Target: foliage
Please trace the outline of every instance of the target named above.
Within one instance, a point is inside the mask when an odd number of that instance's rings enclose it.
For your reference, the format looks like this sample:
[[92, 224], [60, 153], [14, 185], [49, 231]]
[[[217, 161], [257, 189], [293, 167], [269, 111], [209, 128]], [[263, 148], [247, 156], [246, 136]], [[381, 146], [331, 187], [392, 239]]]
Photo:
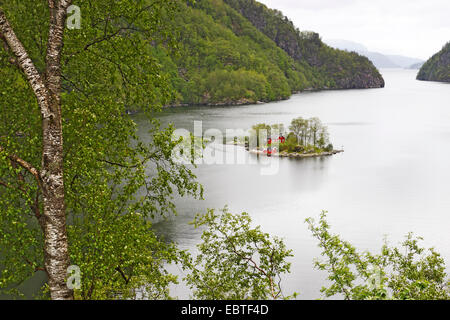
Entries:
[[442, 49], [442, 50], [431, 57], [421, 68], [417, 76], [417, 80], [426, 80], [435, 81], [450, 82], [450, 41]]
[[220, 0], [203, 0], [196, 1], [195, 5], [186, 5], [183, 9], [183, 14], [178, 15], [173, 23], [174, 27], [179, 28], [180, 32], [181, 51], [179, 55], [174, 55], [167, 52], [163, 46], [154, 47], [154, 54], [170, 75], [173, 88], [178, 94], [172, 104], [215, 104], [254, 103], [258, 101], [266, 101], [284, 99], [289, 97], [293, 91], [301, 90], [310, 86], [301, 73], [305, 67], [297, 64], [279, 48], [257, 30], [244, 18]]
[[194, 291], [194, 297], [198, 299], [230, 299], [234, 300], [255, 299], [279, 299], [284, 297], [281, 288], [281, 275], [290, 271], [290, 264], [286, 260], [292, 256], [292, 251], [286, 249], [285, 243], [281, 239], [270, 237], [270, 235], [261, 231], [259, 227], [251, 228], [251, 217], [246, 213], [232, 215], [225, 207], [220, 214], [216, 214], [214, 210], [210, 210], [204, 216], [197, 216], [194, 222], [196, 227], [202, 226], [207, 228], [202, 235], [203, 242], [198, 246], [199, 253], [195, 259], [189, 262], [191, 272], [186, 278], [187, 283]]
[[322, 255], [326, 260], [315, 262], [316, 269], [328, 272], [328, 279], [332, 284], [328, 287], [323, 287], [321, 291], [327, 298], [338, 294], [348, 300], [352, 299], [357, 300], [390, 299], [401, 300], [437, 300], [450, 298], [449, 284], [443, 259], [433, 248], [426, 250], [420, 246], [420, 239], [409, 233], [400, 247], [391, 247], [386, 243], [382, 246], [380, 254], [373, 254], [369, 252], [359, 253], [353, 245], [330, 233], [330, 227], [326, 219], [326, 212], [323, 212], [317, 224], [312, 218], [306, 220], [313, 235], [319, 242], [319, 246], [322, 250]]
[[[291, 29], [295, 29], [290, 21], [285, 25], [285, 19], [279, 19], [279, 14], [274, 14], [270, 11], [252, 10], [254, 1], [197, 0], [194, 4], [181, 4], [183, 13], [176, 16], [173, 21], [168, 21], [172, 27], [179, 30], [180, 52], [176, 54], [167, 51], [163, 45], [155, 46], [152, 50], [152, 55], [163, 67], [170, 79], [175, 96], [169, 103], [173, 105], [198, 104], [222, 105], [255, 103], [259, 101], [270, 101], [290, 98], [291, 93], [311, 89], [340, 88], [338, 81], [345, 80], [356, 87], [366, 75], [382, 78], [369, 61], [365, 58], [326, 47], [314, 33], [302, 33], [298, 40], [301, 54], [297, 57], [281, 45], [285, 37], [291, 37]], [[259, 30], [251, 18], [246, 18], [246, 6], [258, 17], [267, 19], [265, 25], [267, 30]], [[319, 66], [313, 61], [319, 61]]]
[[[190, 169], [172, 161], [171, 154], [178, 142], [171, 142], [172, 127], [162, 131], [152, 118], [152, 113], [172, 99], [169, 78], [152, 54], [155, 43], [164, 43], [169, 51], [174, 48], [172, 35], [174, 31], [167, 24], [180, 7], [177, 1], [158, 0], [114, 1], [99, 0], [94, 2], [80, 0], [73, 3], [82, 9], [82, 28], [78, 30], [66, 30], [62, 60], [64, 81], [62, 99], [64, 142], [64, 173], [65, 195], [71, 263], [82, 268], [82, 289], [76, 292], [79, 299], [98, 299], [127, 296], [145, 283], [149, 285], [146, 294], [150, 297], [167, 297], [166, 285], [176, 279], [164, 272], [163, 265], [177, 258], [178, 254], [173, 246], [166, 246], [153, 234], [147, 221], [155, 215], [165, 215], [176, 211], [172, 199], [177, 194], [201, 197], [202, 191]], [[5, 289], [13, 287], [43, 269], [43, 235], [36, 218], [37, 209], [42, 208], [42, 197], [34, 179], [25, 171], [7, 159], [3, 150], [0, 156], [0, 263], [2, 270], [0, 277], [0, 288]], [[42, 132], [40, 126], [40, 116], [35, 98], [21, 71], [9, 59], [11, 54], [2, 48], [0, 52], [0, 103], [2, 107], [2, 117], [0, 123], [0, 146], [9, 154], [19, 155], [37, 168], [41, 167]], [[44, 65], [48, 20], [48, 8], [44, 2], [22, 1], [2, 2], [2, 8], [39, 69]], [[141, 110], [153, 127], [147, 140], [139, 139], [135, 122], [126, 112], [131, 109]]]
[[303, 117], [299, 117], [294, 119], [293, 119], [289, 128], [294, 135], [297, 139], [297, 141], [295, 142], [305, 145], [309, 135], [309, 124], [308, 120], [301, 118]]
[[[263, 129], [266, 133], [268, 138], [271, 137], [273, 141], [273, 145], [277, 147], [280, 152], [286, 151], [292, 153], [320, 153], [324, 151], [333, 152], [333, 145], [329, 141], [328, 129], [318, 118], [304, 119], [301, 116], [292, 120], [287, 132], [283, 124], [275, 124], [271, 125], [264, 123], [262, 123], [252, 126], [252, 131], [249, 139], [257, 143], [253, 144], [258, 147], [266, 147], [267, 145], [266, 141], [261, 142], [259, 138], [263, 137]], [[280, 143], [279, 139], [280, 135], [286, 138], [284, 143]]]
[[271, 131], [272, 127], [270, 125], [263, 123], [261, 123], [256, 125], [252, 126], [252, 130], [249, 138], [252, 143], [252, 145], [254, 145], [258, 147], [265, 145], [266, 145], [267, 141], [260, 141], [262, 137], [263, 138], [265, 137], [267, 138], [271, 136]]
[[[289, 56], [236, 11], [219, 0], [198, 1], [196, 5], [175, 0], [98, 1], [74, 0], [82, 10], [82, 29], [65, 32], [62, 60], [63, 89], [61, 93], [63, 109], [65, 201], [71, 263], [81, 268], [81, 287], [75, 291], [75, 297], [81, 299], [109, 299], [132, 298], [169, 299], [168, 285], [178, 280], [164, 269], [166, 263], [184, 261], [191, 272], [186, 279], [198, 299], [282, 299], [280, 276], [291, 271], [287, 259], [293, 256], [281, 240], [252, 227], [248, 214], [232, 215], [225, 209], [220, 216], [212, 210], [195, 221], [196, 226], [206, 227], [198, 256], [193, 260], [173, 244], [166, 244], [153, 233], [149, 220], [155, 216], [175, 213], [174, 195], [202, 197], [202, 190], [190, 168], [174, 162], [170, 155], [180, 141], [171, 141], [173, 127], [161, 130], [151, 114], [172, 101], [187, 103], [231, 103], [237, 101], [251, 102], [286, 98], [294, 91], [309, 88], [334, 87], [352, 71], [368, 65], [364, 59], [337, 53], [321, 45], [315, 33], [301, 33], [303, 56], [311, 55], [304, 61], [297, 61]], [[11, 61], [11, 52], [0, 49], [0, 102], [2, 113], [0, 125], [0, 289], [14, 291], [16, 286], [43, 269], [43, 234], [38, 221], [43, 201], [39, 186], [30, 174], [10, 160], [7, 155], [19, 155], [36, 168], [41, 168], [42, 135], [41, 120], [34, 95], [22, 72]], [[329, 273], [333, 286], [324, 290], [326, 295], [345, 294], [347, 298], [363, 299], [392, 297], [397, 299], [448, 298], [442, 259], [433, 249], [428, 256], [418, 245], [418, 241], [410, 236], [402, 246], [409, 250], [405, 255], [398, 249], [385, 246], [380, 255], [360, 254], [349, 244], [330, 234], [323, 214], [319, 227], [309, 221], [312, 232], [321, 242], [328, 262], [316, 265]], [[0, 4], [39, 71], [45, 66], [49, 15], [47, 3], [28, 0], [12, 0]], [[325, 132], [321, 135], [319, 122], [310, 119], [309, 132], [304, 137], [305, 149], [327, 144]], [[136, 124], [128, 114], [128, 110], [140, 110], [152, 125], [148, 139], [138, 138]], [[368, 263], [382, 267], [381, 289], [355, 284], [356, 280], [369, 279]], [[173, 35], [178, 27], [182, 40], [180, 52], [175, 46]], [[292, 142], [296, 135], [289, 135], [287, 141]], [[272, 128], [263, 124], [256, 128]], [[349, 66], [342, 71], [340, 65]]]
[[[381, 75], [369, 59], [356, 53], [343, 51], [332, 48], [324, 44], [317, 33], [308, 31], [301, 31], [294, 26], [293, 22], [280, 11], [268, 8], [264, 5], [254, 0], [223, 0], [229, 5], [245, 17], [261, 32], [273, 41], [289, 55], [294, 61], [309, 66], [302, 74], [312, 83], [311, 87], [324, 89], [327, 88], [361, 88], [384, 87], [384, 81]], [[313, 73], [314, 78], [310, 79]]]
[[[87, 230], [78, 224], [69, 227], [69, 231], [73, 238], [81, 238], [76, 244], [71, 246], [71, 256], [73, 261], [80, 261], [78, 265], [82, 271], [82, 287], [75, 291], [76, 298], [83, 299], [139, 299], [169, 299], [168, 284], [177, 282], [176, 277], [168, 273], [165, 269], [165, 264], [179, 260], [179, 254], [175, 245], [162, 242], [154, 234], [149, 223], [139, 213], [130, 213], [119, 217], [89, 215], [83, 219], [84, 223], [91, 228], [95, 226], [95, 230]], [[84, 234], [83, 238], [75, 237], [77, 233]]]
[[327, 127], [322, 124], [319, 118], [303, 119], [301, 116], [292, 120], [289, 129], [290, 131], [284, 144], [280, 145], [280, 151], [314, 153], [319, 153], [325, 151], [329, 152], [333, 150], [333, 146], [329, 142], [329, 136]]

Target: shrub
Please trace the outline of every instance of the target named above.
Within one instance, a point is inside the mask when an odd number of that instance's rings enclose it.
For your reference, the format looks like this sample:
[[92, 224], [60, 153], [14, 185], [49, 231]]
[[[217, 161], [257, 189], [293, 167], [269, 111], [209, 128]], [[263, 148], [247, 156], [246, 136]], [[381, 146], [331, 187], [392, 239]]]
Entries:
[[281, 275], [290, 272], [290, 264], [286, 260], [292, 256], [292, 251], [287, 249], [282, 240], [261, 231], [259, 227], [251, 227], [251, 217], [246, 213], [236, 215], [230, 214], [225, 207], [220, 214], [216, 214], [214, 210], [209, 210], [207, 214], [196, 217], [194, 223], [195, 227], [207, 227], [202, 235], [203, 242], [198, 245], [199, 253], [195, 260], [188, 259], [186, 266], [192, 271], [186, 278], [187, 283], [194, 291], [194, 297], [198, 299], [218, 300], [231, 299], [236, 300], [253, 299], [274, 299], [285, 298], [281, 290]]
[[328, 287], [323, 287], [321, 291], [327, 297], [341, 295], [347, 300], [384, 300], [388, 299], [397, 300], [446, 300], [450, 298], [445, 263], [441, 256], [432, 248], [427, 250], [419, 245], [422, 238], [414, 237], [410, 232], [400, 247], [390, 247], [386, 242], [382, 247], [379, 254], [373, 254], [369, 252], [358, 252], [354, 246], [348, 242], [341, 239], [339, 235], [330, 234], [330, 226], [327, 221], [326, 212], [323, 212], [317, 224], [312, 218], [306, 220], [313, 235], [318, 240], [323, 260], [315, 262], [315, 267], [320, 270], [328, 272], [328, 279], [330, 283]]

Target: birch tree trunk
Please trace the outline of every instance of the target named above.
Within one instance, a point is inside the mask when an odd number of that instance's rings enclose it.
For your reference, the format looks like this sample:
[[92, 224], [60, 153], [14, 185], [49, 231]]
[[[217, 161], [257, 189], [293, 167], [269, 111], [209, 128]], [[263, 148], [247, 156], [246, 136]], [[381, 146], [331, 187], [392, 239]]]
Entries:
[[44, 231], [45, 237], [44, 254], [45, 268], [49, 278], [49, 286], [52, 299], [73, 299], [73, 293], [68, 288], [66, 282], [67, 270], [69, 266], [69, 259], [64, 196], [63, 163], [63, 142], [61, 100], [61, 56], [63, 43], [64, 25], [66, 17], [66, 11], [70, 1], [49, 1], [50, 19], [49, 35], [47, 47], [45, 80], [48, 91], [48, 102], [51, 116], [42, 120], [43, 137], [42, 169], [41, 176], [43, 188], [43, 211], [46, 218]]
[[41, 168], [38, 175], [34, 175], [42, 192], [43, 210], [43, 217], [41, 225], [44, 235], [44, 256], [45, 270], [48, 276], [48, 283], [52, 299], [73, 299], [73, 292], [67, 286], [66, 281], [69, 258], [64, 195], [63, 148], [62, 114], [61, 109], [61, 59], [66, 11], [71, 2], [70, 0], [48, 0], [50, 16], [50, 24], [46, 58], [46, 68], [44, 74], [39, 73], [24, 47], [16, 35], [5, 14], [0, 7], [0, 35], [5, 41], [16, 59], [15, 63], [22, 69], [36, 97], [41, 113], [43, 146]]

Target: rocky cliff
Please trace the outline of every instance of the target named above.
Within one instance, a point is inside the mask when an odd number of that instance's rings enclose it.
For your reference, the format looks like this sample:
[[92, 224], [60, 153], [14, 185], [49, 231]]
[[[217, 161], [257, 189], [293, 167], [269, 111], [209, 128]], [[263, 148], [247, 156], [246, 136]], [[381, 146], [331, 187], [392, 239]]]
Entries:
[[224, 0], [224, 2], [236, 10], [247, 19], [261, 32], [271, 39], [290, 56], [297, 61], [306, 63], [315, 68], [330, 79], [333, 88], [345, 89], [362, 88], [375, 88], [384, 87], [385, 83], [380, 73], [369, 59], [353, 52], [347, 52], [332, 48], [323, 43], [318, 34], [314, 32], [302, 32], [286, 17], [280, 11], [267, 8], [266, 6], [254, 0]]

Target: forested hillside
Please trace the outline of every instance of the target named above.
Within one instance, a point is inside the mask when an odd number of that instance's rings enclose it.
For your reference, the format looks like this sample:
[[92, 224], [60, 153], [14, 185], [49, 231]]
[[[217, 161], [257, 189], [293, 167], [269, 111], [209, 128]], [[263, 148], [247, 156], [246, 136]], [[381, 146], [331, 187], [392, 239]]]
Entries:
[[361, 88], [384, 87], [384, 81], [378, 71], [368, 59], [354, 52], [346, 52], [332, 48], [323, 43], [318, 34], [314, 32], [302, 32], [286, 17], [280, 11], [267, 8], [266, 6], [254, 0], [225, 0], [223, 1], [238, 11], [251, 22], [259, 30], [271, 39], [293, 58], [297, 61], [305, 61], [310, 65], [316, 68], [316, 72], [318, 72], [332, 83], [332, 87], [346, 89]]
[[383, 87], [384, 82], [380, 74], [368, 59], [355, 53], [349, 53], [330, 48], [324, 44], [316, 33], [308, 32], [299, 32], [290, 21], [277, 11], [271, 10], [261, 4], [251, 0], [198, 0], [193, 4], [181, 4], [182, 8], [175, 21], [175, 27], [179, 28], [182, 50], [178, 56], [169, 54], [160, 46], [154, 48], [154, 54], [169, 75], [176, 95], [172, 104], [210, 104], [215, 105], [240, 104], [287, 99], [294, 92], [316, 89], [366, 88]]
[[437, 81], [446, 82], [450, 82], [450, 42], [448, 42], [441, 51], [437, 53], [432, 57], [423, 65], [418, 74], [417, 79], [420, 80]]

